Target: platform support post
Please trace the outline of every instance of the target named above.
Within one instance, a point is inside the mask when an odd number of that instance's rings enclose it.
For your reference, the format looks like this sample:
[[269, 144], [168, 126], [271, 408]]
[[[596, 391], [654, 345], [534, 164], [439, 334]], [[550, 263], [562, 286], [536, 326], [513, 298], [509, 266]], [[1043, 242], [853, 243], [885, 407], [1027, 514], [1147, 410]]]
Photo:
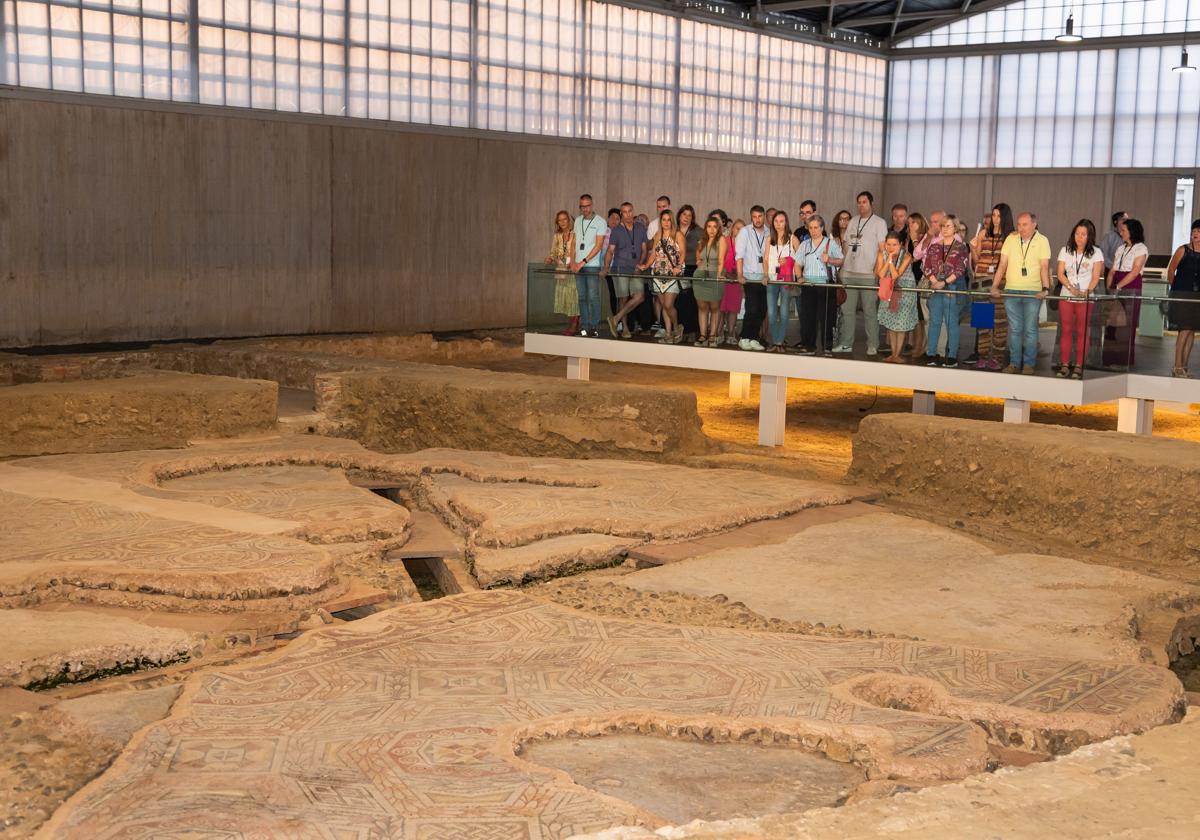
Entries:
[[1025, 400], [1006, 398], [1004, 402], [1003, 415], [1003, 422], [1008, 423], [1028, 423], [1030, 420], [1030, 402]]
[[751, 374], [738, 372], [730, 372], [729, 377], [729, 399], [744, 400], [749, 398], [750, 394], [751, 378]]
[[590, 377], [590, 358], [576, 357], [567, 356], [567, 378], [570, 380], [578, 380], [587, 381]]
[[1154, 401], [1149, 399], [1131, 398], [1119, 398], [1118, 405], [1118, 431], [1132, 434], [1147, 435], [1152, 434]]
[[782, 446], [784, 442], [786, 414], [787, 376], [762, 375], [760, 379], [759, 444], [763, 446]]
[[936, 412], [936, 393], [931, 391], [914, 390], [913, 395], [913, 413], [923, 415], [934, 415]]

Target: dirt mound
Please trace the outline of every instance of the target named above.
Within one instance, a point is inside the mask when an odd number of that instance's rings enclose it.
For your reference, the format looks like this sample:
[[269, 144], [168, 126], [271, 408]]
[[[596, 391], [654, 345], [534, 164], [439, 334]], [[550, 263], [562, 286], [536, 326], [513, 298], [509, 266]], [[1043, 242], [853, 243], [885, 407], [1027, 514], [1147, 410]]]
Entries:
[[1200, 475], [1200, 446], [1192, 442], [1035, 424], [1012, 424], [904, 414], [865, 417], [854, 440], [849, 481], [871, 485], [886, 495], [934, 509], [938, 515], [989, 519], [1021, 532], [1032, 533], [1121, 556], [1134, 557], [1168, 569], [1200, 560], [1200, 509], [1195, 488]]

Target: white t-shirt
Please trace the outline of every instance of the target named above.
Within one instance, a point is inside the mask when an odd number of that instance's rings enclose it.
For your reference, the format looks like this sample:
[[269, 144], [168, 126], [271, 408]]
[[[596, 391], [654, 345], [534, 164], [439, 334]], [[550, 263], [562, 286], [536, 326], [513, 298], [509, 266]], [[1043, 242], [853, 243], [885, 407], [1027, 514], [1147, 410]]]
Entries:
[[655, 234], [659, 231], [660, 221], [658, 214], [656, 216], [650, 219], [647, 228], [647, 239], [652, 240]]
[[1086, 291], [1090, 285], [1095, 265], [1099, 264], [1103, 265], [1104, 257], [1103, 252], [1098, 248], [1094, 248], [1090, 256], [1083, 254], [1073, 254], [1064, 246], [1059, 252], [1058, 261], [1064, 264], [1064, 273], [1070, 286], [1079, 291]]
[[1123, 243], [1117, 250], [1114, 259], [1113, 268], [1118, 271], [1131, 271], [1135, 261], [1138, 257], [1148, 257], [1148, 247], [1143, 243], [1138, 243], [1131, 246]]
[[768, 265], [768, 269], [767, 280], [774, 281], [778, 279], [778, 268], [780, 263], [786, 258], [790, 256], [794, 261], [798, 255], [792, 246], [792, 237], [782, 246], [771, 243], [767, 245], [767, 249], [765, 253]]

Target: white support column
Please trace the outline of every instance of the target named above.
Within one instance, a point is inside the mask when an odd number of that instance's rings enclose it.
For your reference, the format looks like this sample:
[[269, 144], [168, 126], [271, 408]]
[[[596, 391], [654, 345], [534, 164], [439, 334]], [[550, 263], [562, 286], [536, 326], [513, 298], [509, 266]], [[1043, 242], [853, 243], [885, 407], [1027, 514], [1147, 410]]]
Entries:
[[576, 357], [567, 356], [567, 378], [570, 380], [580, 380], [587, 381], [590, 377], [590, 358]]
[[748, 399], [750, 395], [751, 379], [751, 374], [738, 372], [730, 372], [729, 377], [729, 398], [739, 400]]
[[1154, 401], [1149, 399], [1131, 398], [1118, 398], [1118, 431], [1132, 434], [1147, 435], [1152, 434]]
[[782, 446], [785, 440], [787, 377], [762, 375], [760, 379], [759, 444], [763, 446]]
[[918, 390], [914, 390], [913, 395], [913, 413], [921, 415], [934, 415], [936, 412], [936, 392]]
[[1003, 422], [1008, 423], [1028, 423], [1030, 420], [1030, 402], [1025, 400], [1006, 398], [1004, 402], [1003, 415]]

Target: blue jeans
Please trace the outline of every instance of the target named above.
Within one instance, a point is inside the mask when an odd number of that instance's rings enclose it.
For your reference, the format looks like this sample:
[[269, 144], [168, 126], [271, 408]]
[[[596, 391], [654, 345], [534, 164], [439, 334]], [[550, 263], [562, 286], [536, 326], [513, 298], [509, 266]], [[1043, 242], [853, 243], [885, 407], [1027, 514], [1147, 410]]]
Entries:
[[582, 267], [576, 277], [579, 310], [582, 330], [598, 330], [601, 313], [599, 267]]
[[1011, 291], [1007, 294], [1020, 297], [1006, 297], [1004, 303], [1009, 326], [1009, 363], [1017, 367], [1036, 365], [1038, 352], [1038, 330], [1042, 301], [1035, 297], [1039, 292], [1031, 291]]
[[[946, 358], [957, 359], [959, 344], [959, 322], [961, 311], [961, 296], [952, 294], [942, 294], [935, 292], [928, 301], [929, 317], [927, 354], [932, 357], [936, 356], [941, 330], [944, 322], [947, 333], [947, 343]], [[945, 291], [961, 291], [964, 284], [959, 280], [945, 287]]]
[[786, 338], [790, 301], [789, 286], [780, 284], [768, 284], [767, 289], [767, 310], [770, 336], [773, 344], [783, 344]]

